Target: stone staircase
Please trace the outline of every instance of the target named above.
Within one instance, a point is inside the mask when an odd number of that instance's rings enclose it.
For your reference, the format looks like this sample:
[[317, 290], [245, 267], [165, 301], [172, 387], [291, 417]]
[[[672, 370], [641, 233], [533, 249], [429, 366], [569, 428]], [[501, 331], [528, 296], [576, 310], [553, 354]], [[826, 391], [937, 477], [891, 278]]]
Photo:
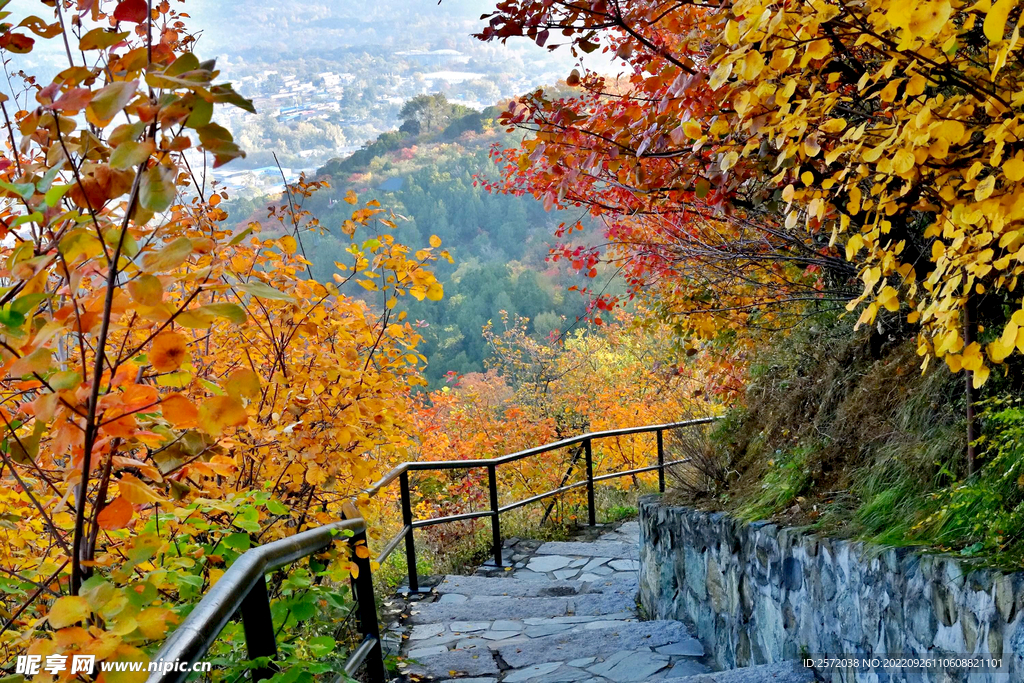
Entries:
[[636, 606], [639, 528], [635, 521], [613, 528], [603, 528], [595, 539], [566, 542], [545, 542], [511, 539], [504, 546], [503, 568], [483, 567], [473, 576], [446, 576], [424, 597], [409, 604], [401, 635], [402, 672], [413, 678], [456, 683], [621, 683], [668, 680], [690, 683], [805, 683], [814, 677], [788, 663], [712, 674], [701, 645], [680, 621], [641, 621]]

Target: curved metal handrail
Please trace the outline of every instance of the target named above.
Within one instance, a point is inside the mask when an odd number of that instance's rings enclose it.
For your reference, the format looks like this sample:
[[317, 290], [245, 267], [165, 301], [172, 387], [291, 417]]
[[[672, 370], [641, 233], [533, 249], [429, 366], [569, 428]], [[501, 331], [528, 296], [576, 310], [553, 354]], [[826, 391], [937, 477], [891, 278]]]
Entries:
[[373, 497], [383, 488], [408, 471], [417, 471], [437, 469], [477, 468], [503, 464], [558, 449], [582, 443], [588, 440], [654, 432], [704, 424], [719, 420], [718, 415], [704, 418], [655, 425], [590, 432], [492, 459], [408, 462], [396, 466], [375, 483], [362, 491], [363, 495]]
[[154, 659], [158, 661], [197, 661], [209, 648], [220, 632], [240, 606], [237, 596], [248, 595], [256, 584], [269, 572], [327, 548], [336, 540], [339, 531], [348, 530], [355, 534], [365, 530], [364, 519], [358, 518], [331, 523], [247, 550], [233, 563], [180, 625], [169, 636]]
[[[664, 461], [663, 433], [668, 430], [712, 423], [717, 417], [586, 433], [492, 459], [410, 462], [399, 464], [359, 496], [371, 498], [396, 479], [400, 481], [403, 529], [385, 544], [376, 561], [383, 562], [405, 539], [410, 591], [419, 591], [413, 533], [419, 527], [490, 516], [492, 523], [494, 562], [501, 566], [500, 514], [583, 486], [587, 486], [589, 525], [595, 525], [594, 482], [658, 470], [660, 491], [665, 491], [664, 469], [686, 461]], [[366, 522], [351, 499], [343, 505], [343, 520], [309, 530], [245, 551], [231, 566], [166, 641], [154, 657], [147, 683], [183, 683], [192, 671], [190, 667], [204, 655], [236, 611], [242, 616], [249, 659], [277, 656], [276, 644], [265, 577], [266, 573], [327, 548], [346, 530], [358, 572], [353, 579], [353, 592], [363, 638], [343, 669], [348, 676], [366, 662], [369, 683], [383, 683], [386, 679], [368, 553], [355, 551], [357, 546], [366, 544]], [[417, 471], [488, 468], [490, 510], [419, 520], [412, 518], [409, 473]], [[496, 468], [501, 465], [578, 444], [584, 446], [587, 479], [499, 507], [498, 503]], [[594, 477], [593, 471], [592, 440], [652, 432], [657, 434], [658, 464]], [[253, 681], [265, 680], [275, 672], [271, 667], [253, 669]], [[169, 670], [166, 665], [178, 663], [177, 667]]]

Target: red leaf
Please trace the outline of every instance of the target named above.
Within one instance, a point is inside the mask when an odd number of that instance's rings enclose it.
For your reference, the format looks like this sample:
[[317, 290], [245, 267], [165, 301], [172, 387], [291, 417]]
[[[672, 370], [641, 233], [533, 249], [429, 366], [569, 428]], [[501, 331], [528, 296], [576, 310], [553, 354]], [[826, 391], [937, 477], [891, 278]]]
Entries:
[[52, 108], [56, 110], [67, 111], [80, 111], [86, 108], [92, 97], [92, 91], [87, 88], [73, 88], [61, 96], [57, 101], [53, 103]]
[[34, 39], [28, 36], [15, 33], [9, 32], [0, 36], [0, 48], [7, 51], [18, 54], [24, 54], [30, 52], [34, 43]]
[[142, 23], [146, 21], [149, 16], [149, 8], [146, 0], [122, 0], [117, 6], [113, 15], [116, 21], [124, 21], [136, 23]]

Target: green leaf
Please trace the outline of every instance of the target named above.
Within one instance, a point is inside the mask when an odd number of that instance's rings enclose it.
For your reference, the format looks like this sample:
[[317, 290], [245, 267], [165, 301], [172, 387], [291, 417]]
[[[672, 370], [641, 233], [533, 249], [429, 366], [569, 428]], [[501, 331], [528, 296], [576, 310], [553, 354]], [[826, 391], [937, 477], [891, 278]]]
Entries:
[[234, 550], [241, 552], [249, 549], [251, 545], [250, 537], [248, 533], [233, 533], [226, 536], [222, 539], [222, 544]]
[[291, 300], [293, 297], [273, 288], [258, 280], [252, 280], [252, 281], [238, 285], [238, 288], [254, 296], [261, 298], [277, 300]]
[[204, 127], [210, 124], [213, 113], [213, 104], [200, 97], [195, 96], [192, 106], [192, 112], [187, 119], [185, 125], [190, 128], [196, 129]]
[[247, 316], [243, 308], [237, 304], [231, 303], [215, 303], [202, 306], [197, 310], [203, 312], [208, 313], [217, 317], [224, 318], [235, 324], [243, 324], [247, 320]]
[[0, 187], [27, 201], [32, 198], [35, 191], [35, 185], [31, 183], [22, 183], [14, 184], [4, 181], [0, 181]]
[[0, 325], [10, 329], [19, 328], [25, 323], [26, 319], [24, 314], [13, 310], [9, 307], [0, 308]]
[[10, 223], [11, 228], [30, 222], [39, 222], [43, 220], [43, 214], [37, 211], [27, 215], [20, 216]]
[[49, 298], [49, 295], [42, 293], [33, 293], [21, 296], [11, 303], [10, 310], [14, 311], [21, 314], [26, 315], [34, 309], [37, 304]]
[[229, 131], [225, 128], [214, 123], [196, 129], [199, 135], [201, 145], [205, 150], [214, 155], [214, 169], [236, 158], [244, 157], [245, 153], [235, 144]]
[[98, 49], [105, 49], [125, 40], [129, 36], [129, 32], [116, 32], [101, 28], [96, 28], [86, 33], [81, 39], [79, 43], [79, 49], [83, 51]]
[[121, 241], [121, 230], [118, 228], [110, 228], [103, 234], [104, 242], [114, 249], [120, 242], [122, 246], [122, 253], [132, 258], [139, 253], [139, 248], [137, 243], [130, 231], [125, 235], [123, 241]]
[[52, 375], [49, 379], [49, 383], [51, 387], [56, 390], [69, 390], [77, 388], [82, 382], [82, 375], [75, 371], [61, 371]]
[[313, 617], [316, 613], [316, 606], [311, 595], [306, 598], [306, 599], [294, 602], [289, 605], [292, 616], [299, 621], [305, 621]]
[[163, 295], [163, 286], [159, 279], [155, 276], [147, 274], [140, 274], [139, 276], [128, 282], [127, 288], [133, 300], [141, 305], [148, 306], [155, 306], [161, 303]]
[[146, 128], [146, 124], [142, 120], [134, 123], [118, 125], [112, 130], [108, 139], [108, 145], [115, 148], [122, 143], [129, 140], [136, 140], [143, 134]]
[[139, 84], [138, 80], [123, 82], [115, 82], [108, 85], [96, 92], [87, 109], [87, 119], [95, 125], [105, 128], [113, 119], [131, 100], [135, 95]]
[[72, 185], [62, 185], [60, 186], [54, 186], [47, 190], [44, 196], [44, 200], [47, 207], [53, 207], [57, 205], [65, 194], [74, 186]]
[[134, 140], [127, 140], [116, 147], [110, 157], [110, 166], [116, 169], [125, 170], [138, 166], [147, 160], [155, 150], [155, 145], [152, 141], [138, 142]]
[[275, 515], [288, 515], [289, 513], [288, 509], [279, 501], [272, 499], [266, 502], [266, 507], [269, 512]]
[[159, 212], [167, 210], [172, 204], [176, 195], [176, 187], [174, 183], [174, 170], [161, 164], [147, 170], [144, 174], [141, 181], [139, 200], [141, 206], [153, 212]]
[[57, 175], [61, 170], [64, 164], [63, 160], [56, 165], [44, 174], [44, 175], [36, 184], [37, 190], [41, 192], [45, 192], [49, 190], [53, 182]]
[[199, 69], [201, 65], [198, 58], [192, 52], [186, 52], [177, 57], [164, 71], [164, 75], [175, 77]]
[[696, 196], [701, 199], [703, 199], [709, 194], [710, 188], [710, 184], [708, 180], [702, 178], [697, 181], [696, 186]]
[[234, 246], [240, 243], [242, 240], [253, 232], [252, 228], [247, 228], [241, 232], [233, 237], [232, 238], [229, 243], [229, 246]]
[[307, 642], [314, 655], [318, 657], [323, 657], [332, 652], [335, 648], [337, 644], [334, 638], [327, 636], [319, 636], [309, 639]]
[[234, 523], [236, 526], [251, 533], [259, 533], [261, 529], [259, 524], [257, 521], [244, 519], [236, 519]]
[[243, 97], [236, 92], [230, 84], [220, 84], [212, 87], [210, 91], [213, 96], [213, 101], [219, 103], [228, 103], [254, 114], [257, 113], [252, 101]]

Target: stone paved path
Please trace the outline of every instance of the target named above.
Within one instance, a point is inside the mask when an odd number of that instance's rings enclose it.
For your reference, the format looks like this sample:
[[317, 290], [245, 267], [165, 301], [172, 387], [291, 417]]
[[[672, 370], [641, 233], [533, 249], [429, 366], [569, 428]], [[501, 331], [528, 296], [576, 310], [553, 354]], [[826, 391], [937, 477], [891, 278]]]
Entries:
[[407, 660], [407, 672], [435, 680], [455, 680], [459, 683], [558, 683], [564, 682], [615, 683], [676, 679], [708, 672], [700, 643], [690, 635], [682, 623], [671, 621], [640, 621], [636, 608], [639, 527], [634, 521], [603, 533], [596, 541], [546, 542], [511, 539], [506, 544], [504, 561], [514, 569], [481, 568], [474, 576], [447, 576], [433, 591], [432, 599], [415, 603], [410, 609], [402, 651]]
[[404, 673], [434, 681], [457, 683], [625, 683], [648, 681], [674, 681], [678, 683], [808, 683], [814, 677], [790, 664], [777, 664], [712, 674], [705, 661], [703, 648], [680, 621], [642, 621], [637, 614], [639, 525], [630, 521], [613, 529], [607, 528], [591, 541], [551, 542], [511, 539], [504, 546], [504, 568], [482, 567], [473, 576], [447, 576], [426, 596], [410, 605], [401, 636]]

